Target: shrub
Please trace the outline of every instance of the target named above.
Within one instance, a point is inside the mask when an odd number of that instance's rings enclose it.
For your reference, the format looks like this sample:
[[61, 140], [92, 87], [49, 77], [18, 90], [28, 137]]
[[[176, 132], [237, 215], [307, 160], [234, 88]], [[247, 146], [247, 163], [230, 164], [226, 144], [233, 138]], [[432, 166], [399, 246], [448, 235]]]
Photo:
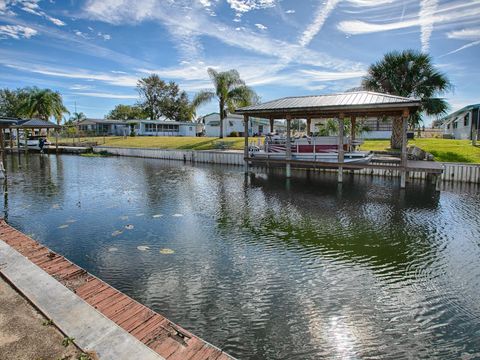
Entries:
[[227, 136], [230, 137], [237, 137], [239, 136], [237, 131], [233, 131]]

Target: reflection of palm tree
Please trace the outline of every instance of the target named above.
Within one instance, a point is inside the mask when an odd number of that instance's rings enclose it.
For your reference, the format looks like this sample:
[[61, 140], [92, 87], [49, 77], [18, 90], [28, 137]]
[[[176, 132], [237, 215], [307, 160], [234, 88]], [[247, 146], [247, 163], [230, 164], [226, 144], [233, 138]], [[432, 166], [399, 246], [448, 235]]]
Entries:
[[218, 72], [209, 67], [208, 72], [215, 89], [203, 90], [196, 94], [192, 102], [192, 108], [194, 109], [216, 98], [219, 102], [220, 122], [220, 138], [223, 138], [224, 133], [223, 132], [224, 120], [228, 111], [232, 113], [238, 107], [247, 106], [258, 101], [258, 97], [252, 89], [245, 85], [245, 83], [240, 77], [239, 73], [235, 70], [231, 70], [224, 72]]

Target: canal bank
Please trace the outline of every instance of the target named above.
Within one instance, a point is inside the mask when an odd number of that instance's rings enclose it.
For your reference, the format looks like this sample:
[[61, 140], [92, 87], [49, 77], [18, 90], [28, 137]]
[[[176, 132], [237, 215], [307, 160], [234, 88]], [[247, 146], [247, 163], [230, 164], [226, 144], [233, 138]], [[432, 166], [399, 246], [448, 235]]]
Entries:
[[160, 315], [115, 289], [78, 266], [8, 225], [4, 220], [0, 220], [0, 273], [48, 319], [73, 341], [84, 351], [95, 354], [99, 359], [128, 360], [136, 358], [144, 360], [180, 359], [209, 359], [224, 360], [233, 359], [219, 349], [207, 343]]
[[[92, 148], [95, 153], [106, 152], [113, 155], [122, 156], [182, 161], [192, 163], [202, 163], [245, 166], [243, 151], [227, 150], [176, 150], [149, 148], [132, 148], [101, 146], [97, 146]], [[441, 181], [448, 181], [480, 184], [480, 164], [456, 163], [445, 163], [439, 163], [443, 169], [441, 176]], [[390, 169], [373, 169], [356, 169], [354, 174], [387, 177], [400, 177], [400, 170], [393, 167]], [[412, 179], [428, 179], [428, 174], [423, 171], [411, 171], [408, 176]], [[315, 171], [336, 172], [336, 169], [319, 168]], [[262, 167], [269, 167], [274, 165], [265, 163]]]

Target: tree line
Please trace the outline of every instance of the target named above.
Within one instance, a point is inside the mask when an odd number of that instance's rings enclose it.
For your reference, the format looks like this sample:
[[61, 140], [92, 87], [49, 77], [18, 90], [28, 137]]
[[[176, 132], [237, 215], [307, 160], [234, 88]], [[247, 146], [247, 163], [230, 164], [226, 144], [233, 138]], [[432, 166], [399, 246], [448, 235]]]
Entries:
[[[164, 117], [171, 120], [184, 121], [191, 121], [195, 119], [197, 108], [213, 100], [217, 101], [220, 118], [220, 133], [222, 138], [224, 121], [228, 112], [233, 112], [236, 108], [253, 104], [259, 102], [259, 97], [254, 90], [247, 86], [236, 70], [219, 72], [209, 67], [207, 71], [212, 83], [212, 88], [198, 92], [190, 102], [188, 95], [174, 81], [164, 82], [156, 73], [140, 79], [137, 84], [139, 99], [135, 105], [119, 104], [105, 116], [106, 118], [127, 120], [148, 118], [154, 120]], [[453, 88], [446, 75], [438, 71], [429, 55], [413, 50], [388, 52], [382, 59], [369, 67], [358, 89], [367, 90], [405, 97], [413, 97], [421, 100], [421, 108], [417, 112], [410, 115], [409, 124], [411, 128], [418, 127], [422, 120], [422, 115], [437, 116], [445, 114], [449, 107], [447, 102], [440, 96]], [[14, 90], [4, 89], [0, 91], [0, 116], [9, 117], [36, 117], [47, 120], [53, 116], [59, 124], [64, 114], [69, 113], [63, 103], [60, 93], [49, 89], [40, 89], [36, 87], [27, 87]], [[401, 123], [394, 120], [391, 143], [391, 147], [395, 149], [401, 147]], [[84, 113], [74, 113], [70, 119], [74, 121], [85, 118]]]
[[228, 112], [233, 112], [236, 108], [253, 104], [259, 102], [259, 97], [254, 90], [247, 86], [236, 70], [219, 72], [209, 67], [207, 71], [213, 86], [213, 88], [197, 92], [191, 102], [186, 92], [180, 89], [179, 85], [172, 81], [166, 83], [156, 74], [140, 79], [137, 84], [137, 90], [139, 94], [139, 99], [135, 105], [129, 105], [119, 104], [105, 116], [106, 118], [127, 120], [148, 118], [154, 120], [159, 120], [162, 116], [170, 120], [183, 121], [193, 121], [196, 116], [197, 108], [213, 100], [218, 102], [220, 118], [220, 133], [223, 138], [223, 121]]
[[26, 87], [13, 90], [7, 89], [0, 89], [0, 116], [16, 118], [38, 118], [47, 121], [53, 116], [59, 125], [62, 120], [64, 114], [69, 114], [69, 112], [63, 103], [62, 97], [59, 92], [48, 89], [41, 89], [37, 87]]

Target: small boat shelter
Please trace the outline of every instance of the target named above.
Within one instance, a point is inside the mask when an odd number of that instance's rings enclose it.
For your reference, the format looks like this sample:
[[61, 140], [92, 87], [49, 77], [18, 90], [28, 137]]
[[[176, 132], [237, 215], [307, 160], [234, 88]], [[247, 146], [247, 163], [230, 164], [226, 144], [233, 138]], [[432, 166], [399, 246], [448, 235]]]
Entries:
[[[25, 138], [28, 133], [34, 134], [37, 132], [41, 132], [44, 128], [46, 131], [47, 137], [50, 129], [60, 129], [60, 126], [51, 122], [40, 119], [31, 119], [9, 118], [0, 117], [0, 150], [3, 156], [5, 153], [6, 132], [9, 136], [8, 141], [10, 150], [13, 151], [14, 145], [14, 140], [16, 140], [18, 149], [20, 149], [20, 136], [22, 133]], [[27, 147], [25, 140], [25, 150]]]
[[[401, 188], [405, 188], [408, 171], [421, 171], [433, 174], [439, 179], [437, 175], [442, 173], [442, 166], [433, 162], [421, 161], [409, 161], [407, 151], [407, 132], [409, 115], [420, 108], [421, 100], [367, 91], [355, 91], [344, 93], [314, 96], [288, 97], [275, 100], [256, 105], [240, 108], [235, 112], [244, 116], [245, 129], [247, 129], [249, 117], [257, 117], [269, 119], [272, 128], [276, 119], [286, 120], [286, 158], [282, 160], [260, 160], [249, 156], [248, 147], [248, 131], [245, 131], [245, 166], [247, 171], [250, 164], [275, 162], [285, 164], [287, 177], [291, 177], [291, 167], [338, 168], [338, 182], [343, 182], [343, 171], [367, 168], [392, 168], [392, 165], [380, 164], [345, 164], [344, 159], [344, 119], [350, 119], [352, 139], [354, 137], [357, 118], [369, 116], [387, 116], [392, 117], [394, 122], [401, 122], [402, 136], [402, 143], [400, 164], [395, 167], [400, 171], [401, 180], [400, 182]], [[291, 119], [305, 119], [307, 123], [307, 133], [310, 133], [311, 119], [336, 119], [338, 123], [338, 161], [334, 163], [328, 163], [301, 161], [292, 159], [291, 142]]]

